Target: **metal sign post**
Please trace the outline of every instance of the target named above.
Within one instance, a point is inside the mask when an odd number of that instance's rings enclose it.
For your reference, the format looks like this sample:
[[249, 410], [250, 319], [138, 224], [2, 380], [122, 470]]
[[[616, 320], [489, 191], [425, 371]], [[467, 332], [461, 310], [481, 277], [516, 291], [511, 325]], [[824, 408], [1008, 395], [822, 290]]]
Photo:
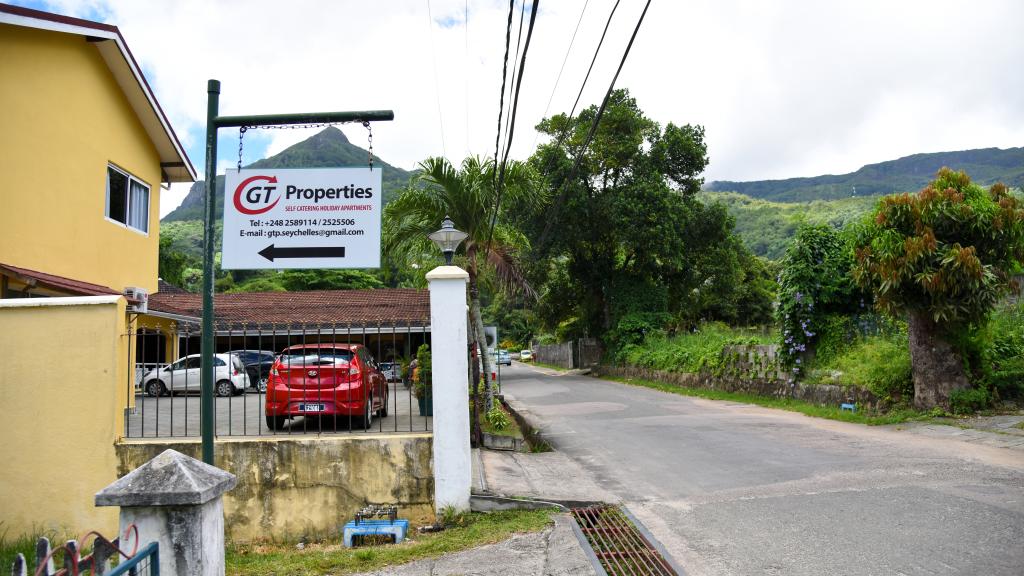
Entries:
[[215, 215], [217, 132], [218, 128], [292, 125], [326, 123], [390, 121], [394, 119], [394, 114], [391, 110], [342, 112], [303, 113], [241, 116], [219, 116], [220, 81], [211, 78], [208, 82], [208, 105], [206, 147], [206, 188], [204, 212], [204, 252], [202, 293], [201, 370], [201, 416], [202, 460], [209, 465], [214, 463], [214, 387], [213, 359], [215, 343], [213, 330], [214, 260], [214, 225]]

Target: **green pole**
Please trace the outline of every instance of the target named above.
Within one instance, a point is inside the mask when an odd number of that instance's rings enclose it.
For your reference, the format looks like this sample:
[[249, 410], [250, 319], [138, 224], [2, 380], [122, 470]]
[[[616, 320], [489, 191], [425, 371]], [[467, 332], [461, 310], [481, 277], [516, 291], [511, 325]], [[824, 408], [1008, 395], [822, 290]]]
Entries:
[[201, 361], [201, 418], [202, 460], [209, 465], [214, 465], [214, 429], [213, 364], [214, 344], [213, 321], [214, 307], [213, 303], [214, 287], [214, 232], [216, 193], [217, 118], [219, 109], [220, 81], [211, 78], [208, 82], [208, 106], [206, 148], [206, 161], [204, 223], [204, 246], [202, 302]]

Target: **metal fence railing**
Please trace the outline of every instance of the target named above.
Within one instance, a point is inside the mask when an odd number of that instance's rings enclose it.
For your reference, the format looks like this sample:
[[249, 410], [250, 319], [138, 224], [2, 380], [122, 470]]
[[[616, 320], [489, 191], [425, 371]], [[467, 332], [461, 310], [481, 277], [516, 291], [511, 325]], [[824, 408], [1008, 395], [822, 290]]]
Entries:
[[[159, 547], [158, 542], [152, 542], [139, 549], [137, 542], [130, 551], [120, 548], [122, 543], [120, 538], [110, 541], [95, 532], [89, 532], [80, 540], [69, 540], [63, 545], [52, 549], [50, 540], [43, 536], [36, 541], [34, 569], [22, 553], [17, 553], [10, 567], [10, 575], [15, 576], [27, 576], [31, 574], [40, 576], [160, 576]], [[86, 542], [90, 535], [93, 539], [91, 554], [84, 554]], [[134, 532], [136, 540], [139, 534], [133, 523], [127, 533]]]
[[[215, 396], [214, 433], [218, 437], [245, 436], [429, 431], [432, 427], [429, 392], [413, 385], [414, 372], [409, 366], [421, 345], [430, 343], [429, 320], [416, 324], [261, 325], [220, 323], [215, 326], [214, 387]], [[182, 322], [173, 336], [157, 338], [145, 330], [127, 332], [132, 359], [140, 360], [126, 384], [131, 401], [126, 412], [124, 436], [130, 438], [200, 437], [200, 327]]]

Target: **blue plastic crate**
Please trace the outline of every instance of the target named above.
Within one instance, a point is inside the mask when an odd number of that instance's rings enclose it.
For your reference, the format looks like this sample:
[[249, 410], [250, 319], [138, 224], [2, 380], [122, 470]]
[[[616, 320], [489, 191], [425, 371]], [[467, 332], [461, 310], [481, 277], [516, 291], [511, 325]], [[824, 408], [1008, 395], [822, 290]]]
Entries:
[[353, 521], [348, 522], [343, 528], [344, 543], [346, 547], [353, 547], [353, 538], [357, 536], [377, 536], [388, 535], [393, 536], [395, 544], [402, 542], [405, 538], [409, 527], [409, 521], [404, 519], [399, 519], [394, 521], [384, 520], [364, 520], [357, 524]]

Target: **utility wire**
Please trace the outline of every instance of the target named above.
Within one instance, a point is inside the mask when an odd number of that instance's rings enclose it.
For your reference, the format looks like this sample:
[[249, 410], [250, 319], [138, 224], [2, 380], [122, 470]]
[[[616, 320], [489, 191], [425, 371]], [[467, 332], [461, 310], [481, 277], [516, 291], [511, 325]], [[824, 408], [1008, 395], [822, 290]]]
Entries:
[[497, 191], [494, 211], [492, 215], [487, 241], [484, 254], [488, 253], [490, 247], [503, 193], [503, 187], [508, 156], [513, 138], [519, 97], [526, 59], [538, 11], [539, 0], [533, 0], [530, 20], [527, 35], [523, 49], [515, 86], [515, 94], [512, 105], [510, 127], [506, 135], [507, 141], [500, 167], [497, 185]]
[[559, 210], [565, 199], [565, 184], [574, 178], [586, 150], [594, 137], [601, 118], [606, 108], [608, 101], [640, 28], [650, 4], [652, 0], [648, 0], [627, 45], [618, 67], [592, 123], [587, 136], [577, 155], [568, 175], [560, 184], [558, 197], [553, 207], [553, 212], [548, 220], [537, 246], [543, 247], [552, 225], [557, 218]]
[[[518, 67], [518, 62], [521, 54], [520, 50], [522, 41], [523, 28], [523, 24], [525, 13], [525, 6], [526, 0], [522, 0], [521, 6], [519, 27], [517, 37], [517, 41], [515, 54], [515, 58], [513, 58], [513, 68], [511, 76], [512, 78], [516, 78], [516, 74]], [[507, 136], [511, 119], [511, 114], [506, 116], [505, 133]], [[509, 88], [509, 92], [508, 96], [511, 103], [513, 94], [515, 87], [515, 83], [512, 83]], [[504, 154], [503, 150], [501, 153]]]
[[469, 76], [468, 72], [469, 64], [469, 27], [468, 0], [464, 1], [464, 22], [465, 26], [464, 43], [464, 90], [465, 104], [464, 108], [465, 114], [465, 126], [466, 150], [467, 156], [471, 154], [470, 144], [469, 105]]
[[[510, 44], [512, 21], [514, 10], [514, 4], [515, 0], [509, 0], [509, 8], [507, 22], [505, 51], [502, 75], [502, 83], [500, 91], [499, 110], [495, 148], [494, 162], [497, 168], [502, 129], [502, 117], [504, 109], [504, 99], [507, 75], [507, 67]], [[495, 177], [496, 179], [497, 170], [495, 170]]]
[[443, 156], [447, 157], [444, 133], [441, 101], [436, 59], [434, 38], [433, 37], [433, 22], [431, 5], [430, 0], [427, 0], [429, 37], [431, 46], [431, 58], [434, 75], [435, 90], [437, 105]]
[[567, 119], [566, 125], [560, 133], [555, 146], [556, 148], [560, 146], [566, 137], [577, 107], [590, 76], [599, 53], [614, 15], [621, 0], [616, 0], [606, 22], [600, 39], [593, 56], [582, 84]]
[[[580, 15], [564, 57], [546, 106], [544, 112], [541, 117], [546, 118], [561, 78], [563, 72], [572, 48], [581, 23], [590, 0], [586, 0], [581, 11]], [[535, 138], [533, 146], [535, 149], [540, 134], [538, 130], [535, 134]]]

